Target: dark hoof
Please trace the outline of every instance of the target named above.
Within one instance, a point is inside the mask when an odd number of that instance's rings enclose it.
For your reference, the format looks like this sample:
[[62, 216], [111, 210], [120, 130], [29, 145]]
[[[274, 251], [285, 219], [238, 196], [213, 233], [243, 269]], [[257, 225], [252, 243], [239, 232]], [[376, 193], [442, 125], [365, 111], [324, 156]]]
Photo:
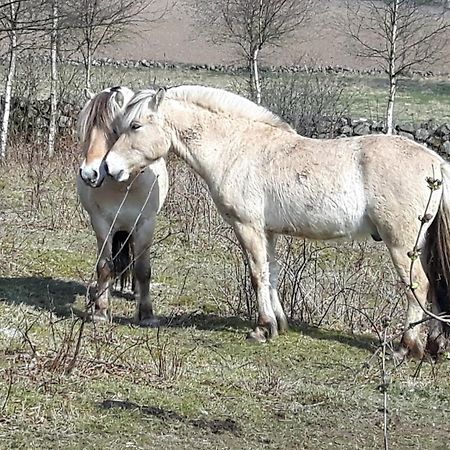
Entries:
[[152, 317], [148, 318], [139, 320], [138, 324], [140, 327], [153, 328], [157, 328], [160, 326], [160, 322], [158, 318], [156, 317]]
[[283, 318], [285, 319], [279, 319], [277, 320], [278, 326], [278, 330], [280, 333], [284, 333], [288, 331], [289, 329], [289, 325], [287, 319]]
[[450, 344], [449, 339], [442, 334], [441, 334], [436, 337], [429, 337], [427, 341], [426, 351], [432, 358], [437, 360], [443, 355], [444, 355], [449, 348]]

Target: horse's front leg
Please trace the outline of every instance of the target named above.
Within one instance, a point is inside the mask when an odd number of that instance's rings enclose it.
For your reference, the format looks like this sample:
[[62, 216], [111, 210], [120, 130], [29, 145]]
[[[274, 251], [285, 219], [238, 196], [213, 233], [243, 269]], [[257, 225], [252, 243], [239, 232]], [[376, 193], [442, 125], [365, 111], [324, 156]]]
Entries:
[[136, 231], [134, 235], [135, 257], [135, 276], [137, 283], [137, 292], [135, 316], [135, 320], [140, 326], [151, 327], [157, 327], [159, 323], [158, 319], [154, 316], [153, 307], [150, 297], [150, 283], [151, 275], [150, 252], [150, 247], [153, 237], [155, 221], [147, 221], [147, 223], [140, 226]]
[[267, 233], [267, 259], [269, 267], [270, 296], [271, 304], [278, 323], [278, 330], [281, 332], [288, 331], [289, 325], [278, 295], [278, 282], [279, 266], [276, 259], [276, 247], [277, 235], [273, 233]]
[[97, 274], [97, 284], [93, 307], [93, 320], [108, 321], [111, 317], [110, 307], [109, 306], [110, 284], [113, 271], [112, 252], [112, 238], [110, 235], [105, 239], [97, 235], [98, 259], [98, 263], [96, 268]]
[[263, 342], [278, 335], [277, 321], [272, 306], [270, 296], [270, 292], [269, 269], [267, 261], [266, 238], [264, 231], [256, 229], [251, 226], [240, 224], [234, 224], [234, 229], [240, 243], [243, 248], [248, 260], [251, 274], [251, 279], [252, 285], [256, 293], [258, 308], [257, 327], [248, 335], [248, 339], [257, 342]]

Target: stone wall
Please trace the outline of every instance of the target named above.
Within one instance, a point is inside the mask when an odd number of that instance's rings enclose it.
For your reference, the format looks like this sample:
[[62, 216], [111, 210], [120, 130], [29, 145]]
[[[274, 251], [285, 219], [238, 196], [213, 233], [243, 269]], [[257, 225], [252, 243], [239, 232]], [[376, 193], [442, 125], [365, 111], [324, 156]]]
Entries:
[[[395, 133], [406, 137], [421, 143], [447, 157], [450, 157], [450, 124], [446, 123], [440, 124], [433, 118], [428, 121], [423, 123], [414, 124], [410, 123], [398, 124], [395, 127]], [[331, 132], [333, 137], [337, 137], [358, 136], [370, 134], [384, 133], [386, 130], [383, 122], [370, 120], [362, 118], [357, 120], [349, 118], [342, 118]], [[316, 137], [324, 137], [319, 135]]]
[[[10, 131], [13, 133], [20, 133], [29, 139], [33, 139], [43, 133], [48, 129], [50, 118], [50, 104], [49, 100], [32, 100], [14, 97], [11, 104]], [[58, 107], [58, 116], [57, 120], [58, 132], [64, 134], [71, 134], [75, 133], [76, 121], [82, 106], [63, 101], [60, 101]], [[4, 97], [0, 95], [0, 117], [4, 107]]]
[[[11, 110], [11, 131], [23, 134], [30, 139], [43, 134], [48, 128], [50, 113], [50, 105], [48, 100], [28, 100], [17, 98], [13, 98]], [[445, 156], [450, 158], [450, 123], [438, 123], [434, 118], [426, 122], [418, 124], [406, 123], [396, 125], [395, 132], [423, 144]], [[321, 138], [334, 138], [367, 135], [386, 132], [383, 121], [376, 121], [363, 118], [356, 119], [343, 117], [336, 122], [330, 122], [325, 118], [317, 125], [314, 137]], [[58, 123], [58, 134], [75, 134], [77, 117], [82, 106], [62, 101], [59, 104]], [[0, 111], [2, 111], [4, 99], [0, 95]]]

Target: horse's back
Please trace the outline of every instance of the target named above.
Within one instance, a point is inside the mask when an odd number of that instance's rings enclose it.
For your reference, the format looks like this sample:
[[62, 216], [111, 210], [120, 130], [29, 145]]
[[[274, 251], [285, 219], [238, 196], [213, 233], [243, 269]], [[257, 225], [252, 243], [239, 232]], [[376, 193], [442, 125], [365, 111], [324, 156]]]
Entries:
[[419, 214], [423, 213], [429, 194], [426, 177], [440, 177], [440, 167], [443, 161], [437, 154], [406, 138], [396, 136], [375, 135], [362, 137], [330, 140], [317, 140], [298, 137], [294, 146], [290, 135], [287, 143], [281, 145], [270, 155], [270, 163], [260, 165], [265, 178], [264, 218], [266, 230], [318, 239], [340, 238], [345, 236], [356, 237], [370, 234], [387, 238], [386, 233], [379, 230], [392, 228], [394, 223], [404, 225], [408, 218], [413, 222]]

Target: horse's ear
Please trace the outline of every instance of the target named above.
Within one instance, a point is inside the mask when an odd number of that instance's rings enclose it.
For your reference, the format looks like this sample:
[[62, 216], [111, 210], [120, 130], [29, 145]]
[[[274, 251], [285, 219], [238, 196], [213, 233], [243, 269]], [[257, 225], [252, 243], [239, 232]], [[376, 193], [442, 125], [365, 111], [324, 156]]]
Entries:
[[153, 111], [155, 112], [157, 111], [165, 96], [166, 90], [166, 88], [162, 87], [164, 88], [160, 88], [152, 98], [149, 104], [149, 108]]
[[122, 108], [124, 104], [124, 100], [125, 101], [123, 93], [121, 91], [117, 91], [115, 94], [114, 99], [117, 104], [120, 107], [118, 108]]
[[87, 88], [84, 89], [84, 94], [87, 100], [92, 100], [94, 98], [95, 94]]

